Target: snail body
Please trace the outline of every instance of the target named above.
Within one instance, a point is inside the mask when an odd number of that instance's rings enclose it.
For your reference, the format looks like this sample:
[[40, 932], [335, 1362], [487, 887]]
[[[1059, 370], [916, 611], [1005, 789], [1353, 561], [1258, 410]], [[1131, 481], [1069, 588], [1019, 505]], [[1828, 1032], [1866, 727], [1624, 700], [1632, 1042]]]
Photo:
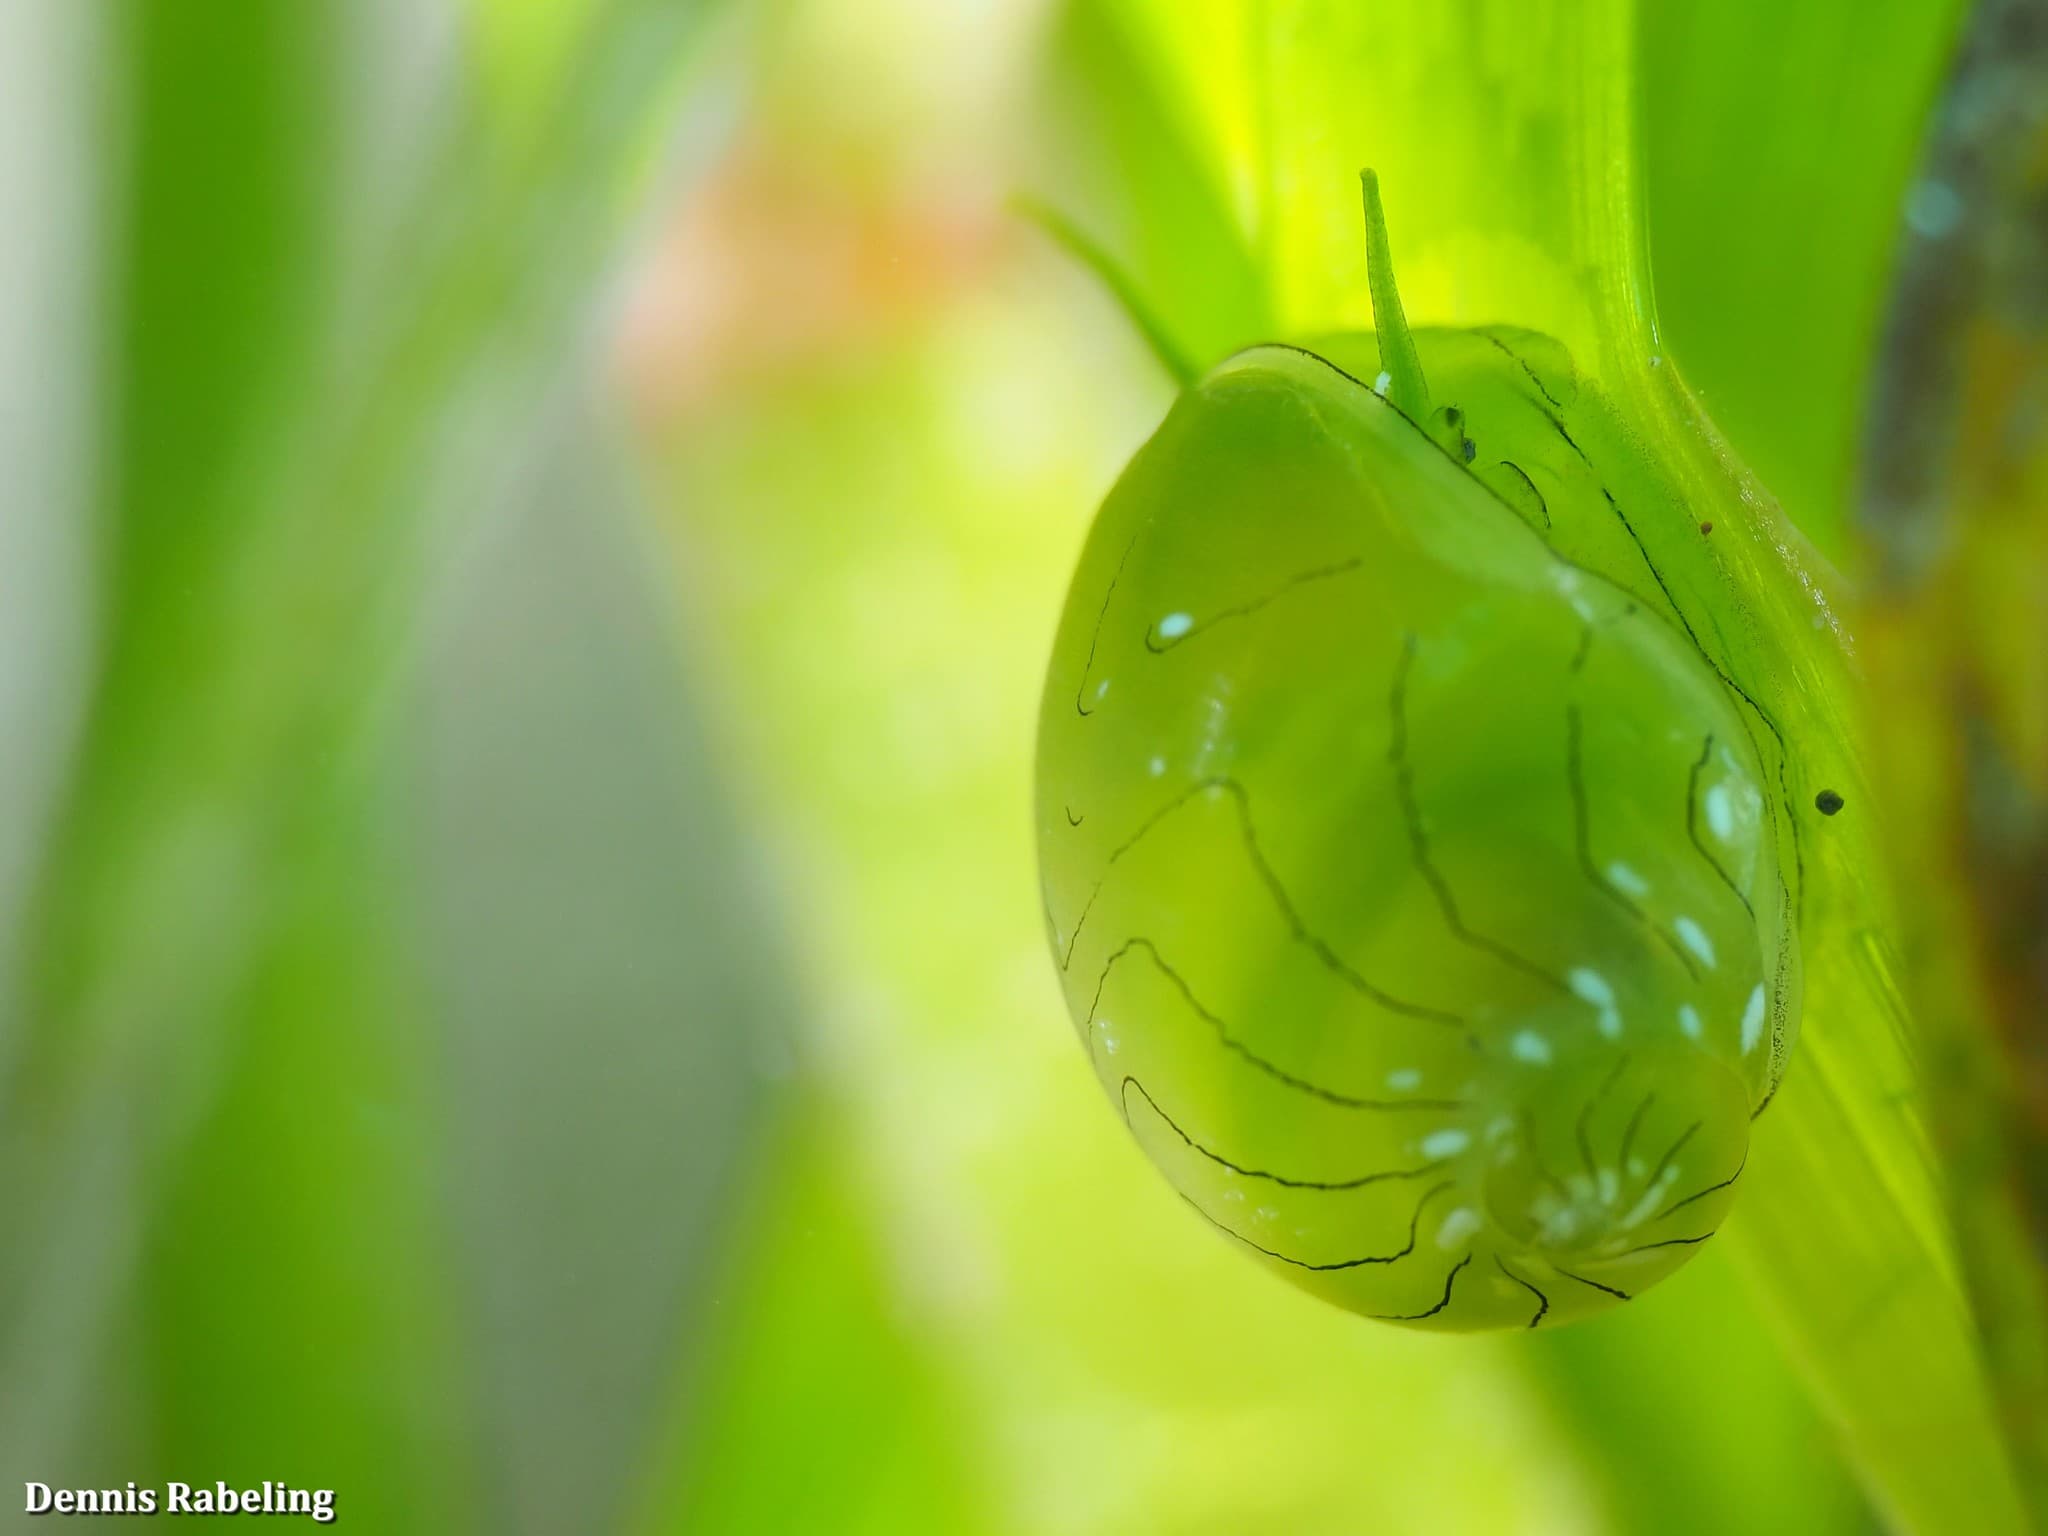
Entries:
[[1549, 1325], [1617, 1305], [1683, 1264], [1719, 1227], [1746, 1170], [1749, 1127], [1784, 1073], [1800, 1010], [1795, 877], [1787, 871], [1780, 741], [1693, 616], [1699, 519], [1554, 341], [1510, 329], [1407, 331], [1380, 245], [1374, 256], [1378, 332], [1250, 348], [1186, 390], [1110, 494], [1089, 535], [1059, 629], [1041, 710], [1037, 814], [1048, 935], [1070, 1014], [1103, 1087], [1146, 1153], [1203, 1218], [1295, 1283], [1362, 1315], [1444, 1330]]

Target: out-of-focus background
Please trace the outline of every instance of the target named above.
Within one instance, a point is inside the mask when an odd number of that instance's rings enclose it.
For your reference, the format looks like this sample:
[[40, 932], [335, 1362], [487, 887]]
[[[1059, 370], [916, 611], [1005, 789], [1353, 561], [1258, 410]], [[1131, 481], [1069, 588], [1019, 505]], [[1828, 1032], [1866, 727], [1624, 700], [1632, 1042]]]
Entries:
[[[1105, 49], [1143, 53], [1123, 6], [1063, 0], [0, 0], [0, 1479], [0, 1525], [24, 1479], [75, 1487], [273, 1479], [333, 1489], [359, 1531], [1221, 1536], [1358, 1532], [1869, 1532], [1890, 1518], [1727, 1255], [1714, 1249], [1632, 1307], [1553, 1337], [1441, 1339], [1360, 1323], [1273, 1281], [1189, 1217], [1102, 1104], [1066, 1022], [1044, 949], [1027, 812], [1038, 679], [1086, 519], [1170, 399], [1170, 384], [1096, 280], [1018, 209], [1017, 195], [1104, 182], [1090, 114], [1150, 110], [1207, 133], [1159, 80], [1196, 80], [1242, 5], [1188, 6], [1178, 56], [1098, 100]], [[1643, 7], [1644, 174], [1667, 340], [1723, 426], [1824, 552], [1842, 554], [1859, 413], [1907, 188], [1961, 11], [1948, 3], [1785, 9], [1748, 0], [1701, 15]]]

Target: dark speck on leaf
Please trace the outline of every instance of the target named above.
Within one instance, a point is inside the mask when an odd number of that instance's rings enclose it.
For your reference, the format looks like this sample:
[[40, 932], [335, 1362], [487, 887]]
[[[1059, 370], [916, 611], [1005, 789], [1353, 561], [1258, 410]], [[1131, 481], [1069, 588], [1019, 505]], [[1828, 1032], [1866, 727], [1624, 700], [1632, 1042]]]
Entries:
[[1463, 460], [1467, 463], [1471, 463], [1476, 455], [1476, 444], [1470, 438], [1463, 438], [1462, 443]]
[[1711, 521], [1702, 521], [1699, 526], [1700, 532], [1704, 535], [1712, 534], [1713, 529], [1713, 525]]
[[1815, 806], [1823, 815], [1832, 816], [1842, 810], [1845, 802], [1839, 794], [1830, 789], [1824, 789], [1815, 797]]

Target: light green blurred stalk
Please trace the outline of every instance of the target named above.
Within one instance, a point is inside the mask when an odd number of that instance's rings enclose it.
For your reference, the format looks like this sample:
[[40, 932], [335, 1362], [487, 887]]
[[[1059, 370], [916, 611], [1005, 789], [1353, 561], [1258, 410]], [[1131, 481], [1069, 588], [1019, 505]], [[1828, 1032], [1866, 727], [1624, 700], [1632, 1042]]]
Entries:
[[[41, 739], [0, 780], [0, 1052], [0, 1450], [9, 1478], [97, 1486], [172, 1477], [335, 1487], [344, 1519], [376, 1531], [601, 1529], [629, 1502], [672, 1374], [676, 1306], [723, 1201], [753, 1098], [745, 1038], [775, 1007], [737, 851], [676, 664], [672, 596], [639, 545], [611, 434], [588, 418], [601, 298], [703, 6], [604, 0], [509, 19], [396, 0], [140, 0], [85, 6], [8, 6], [7, 110], [23, 119], [9, 181], [38, 197], [8, 222], [8, 263], [39, 280], [7, 295], [9, 424], [34, 472], [9, 484], [5, 544], [51, 578], [4, 605], [26, 641], [0, 702]], [[474, 22], [497, 43], [522, 22], [551, 24], [541, 67], [479, 87]]]

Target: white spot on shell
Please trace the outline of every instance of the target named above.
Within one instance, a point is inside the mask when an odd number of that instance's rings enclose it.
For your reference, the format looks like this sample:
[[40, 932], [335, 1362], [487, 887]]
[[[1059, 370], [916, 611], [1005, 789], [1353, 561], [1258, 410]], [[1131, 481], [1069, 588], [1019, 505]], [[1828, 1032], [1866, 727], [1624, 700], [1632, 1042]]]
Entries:
[[1618, 861], [1608, 867], [1607, 874], [1610, 881], [1616, 888], [1631, 896], [1640, 897], [1647, 895], [1650, 889], [1648, 882], [1630, 866]]
[[1421, 1079], [1419, 1070], [1411, 1068], [1403, 1068], [1389, 1073], [1385, 1080], [1387, 1088], [1394, 1091], [1411, 1091], [1420, 1085]]
[[1766, 995], [1764, 985], [1758, 984], [1754, 989], [1745, 1008], [1741, 1024], [1741, 1052], [1746, 1055], [1755, 1047], [1761, 1037], [1766, 1007]]
[[1470, 1141], [1468, 1133], [1461, 1129], [1449, 1128], [1432, 1133], [1421, 1142], [1420, 1149], [1424, 1155], [1433, 1158], [1444, 1158], [1454, 1156], [1466, 1150]]
[[1687, 916], [1681, 915], [1674, 919], [1673, 928], [1680, 942], [1710, 968], [1716, 964], [1715, 952], [1709, 937], [1696, 921]]
[[1703, 1034], [1703, 1025], [1698, 1011], [1690, 1004], [1683, 1004], [1678, 1011], [1678, 1021], [1681, 1032], [1690, 1039], [1699, 1040]]
[[1597, 1007], [1611, 1007], [1615, 1001], [1611, 986], [1601, 974], [1589, 968], [1579, 966], [1568, 973], [1567, 980], [1574, 994]]
[[1510, 1044], [1510, 1052], [1516, 1059], [1538, 1065], [1548, 1064], [1552, 1058], [1551, 1046], [1545, 1036], [1533, 1030], [1525, 1029], [1515, 1035]]
[[1622, 1019], [1616, 1007], [1612, 988], [1601, 974], [1589, 968], [1579, 967], [1568, 972], [1567, 981], [1574, 994], [1595, 1007], [1598, 1012], [1598, 1027], [1601, 1034], [1608, 1039], [1618, 1038], [1622, 1031]]
[[1482, 1223], [1478, 1214], [1470, 1208], [1461, 1206], [1448, 1214], [1442, 1223], [1436, 1237], [1437, 1246], [1443, 1250], [1451, 1250], [1480, 1230]]
[[1639, 1225], [1661, 1207], [1666, 1193], [1682, 1174], [1681, 1165], [1674, 1164], [1667, 1167], [1658, 1180], [1646, 1187], [1638, 1201], [1620, 1220], [1620, 1224], [1625, 1230]]
[[1715, 837], [1725, 842], [1734, 837], [1735, 823], [1731, 799], [1725, 786], [1717, 784], [1709, 788], [1704, 798], [1704, 803], [1709, 826]]
[[1157, 628], [1158, 634], [1165, 639], [1177, 639], [1187, 634], [1193, 627], [1192, 616], [1184, 612], [1173, 612], [1158, 620]]

